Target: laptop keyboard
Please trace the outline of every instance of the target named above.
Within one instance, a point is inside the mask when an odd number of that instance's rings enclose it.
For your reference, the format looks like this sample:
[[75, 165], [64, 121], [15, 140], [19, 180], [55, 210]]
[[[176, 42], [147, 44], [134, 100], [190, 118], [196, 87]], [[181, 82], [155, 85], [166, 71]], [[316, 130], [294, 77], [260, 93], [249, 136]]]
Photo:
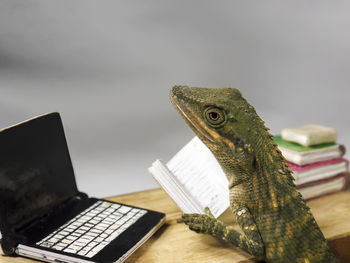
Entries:
[[59, 228], [48, 236], [37, 243], [40, 246], [57, 250], [76, 254], [90, 258], [95, 255], [112, 241], [144, 215], [148, 212], [145, 210], [108, 202], [104, 201], [99, 201]]

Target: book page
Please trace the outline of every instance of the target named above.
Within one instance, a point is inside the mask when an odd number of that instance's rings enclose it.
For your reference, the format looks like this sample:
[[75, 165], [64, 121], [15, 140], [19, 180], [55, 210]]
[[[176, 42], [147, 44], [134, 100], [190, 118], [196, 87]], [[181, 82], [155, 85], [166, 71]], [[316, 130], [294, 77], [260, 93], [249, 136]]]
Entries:
[[191, 196], [199, 206], [204, 214], [205, 207], [208, 207], [214, 216], [217, 217], [229, 207], [229, 197], [228, 182], [226, 176], [212, 153], [198, 137], [195, 137], [176, 154], [167, 164], [168, 168]]

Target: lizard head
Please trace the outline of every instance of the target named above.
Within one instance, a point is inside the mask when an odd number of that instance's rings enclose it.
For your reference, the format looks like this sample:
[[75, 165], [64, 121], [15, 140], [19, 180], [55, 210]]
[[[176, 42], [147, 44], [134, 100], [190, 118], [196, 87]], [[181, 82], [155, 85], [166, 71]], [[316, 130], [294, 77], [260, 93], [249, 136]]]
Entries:
[[[211, 151], [221, 166], [227, 177], [230, 188], [241, 184], [241, 190], [234, 193], [246, 197], [246, 192], [258, 194], [270, 195], [272, 202], [274, 208], [278, 207], [278, 202], [283, 199], [286, 193], [295, 190], [293, 179], [291, 172], [276, 144], [272, 141], [272, 137], [261, 118], [257, 114], [255, 110], [242, 96], [239, 90], [232, 88], [211, 89], [205, 88], [198, 88], [183, 86], [176, 86], [172, 88], [170, 96], [172, 102], [185, 120], [195, 133]], [[260, 190], [250, 192], [251, 188], [245, 190], [245, 185], [251, 187], [251, 184], [243, 184], [241, 183], [251, 182], [255, 179], [255, 184]], [[261, 198], [257, 198], [262, 201], [261, 205], [264, 206], [264, 201], [266, 197]], [[266, 187], [267, 180], [271, 187], [267, 189]], [[271, 191], [272, 187], [275, 191]]]
[[[241, 164], [236, 169], [241, 169], [248, 164], [252, 164], [255, 158], [252, 146], [255, 142], [251, 133], [257, 134], [260, 129], [264, 127], [262, 120], [257, 115], [255, 110], [242, 96], [239, 90], [232, 88], [211, 89], [182, 86], [176, 86], [171, 89], [170, 97], [172, 102], [185, 120], [195, 133], [206, 145], [214, 154], [223, 168], [228, 165], [229, 159], [235, 159], [235, 164]], [[258, 128], [253, 131], [254, 127]]]

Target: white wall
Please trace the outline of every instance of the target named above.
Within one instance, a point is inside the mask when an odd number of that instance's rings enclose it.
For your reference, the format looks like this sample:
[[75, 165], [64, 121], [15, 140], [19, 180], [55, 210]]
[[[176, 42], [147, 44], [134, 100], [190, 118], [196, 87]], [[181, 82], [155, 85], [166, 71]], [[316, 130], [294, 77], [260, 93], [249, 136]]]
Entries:
[[344, 1], [183, 1], [91, 1], [85, 0], [35, 1], [3, 0], [0, 4], [0, 128], [49, 111], [59, 111], [62, 115], [80, 189], [96, 196], [107, 196], [157, 187], [146, 169], [155, 158], [167, 160], [194, 135], [171, 106], [168, 97], [169, 89], [176, 84], [183, 84], [210, 87], [232, 86], [241, 89], [242, 93], [256, 108], [274, 134], [284, 127], [304, 124], [310, 122], [328, 125], [338, 128], [340, 135], [340, 141], [350, 146], [350, 118], [348, 112], [350, 74], [350, 2]]

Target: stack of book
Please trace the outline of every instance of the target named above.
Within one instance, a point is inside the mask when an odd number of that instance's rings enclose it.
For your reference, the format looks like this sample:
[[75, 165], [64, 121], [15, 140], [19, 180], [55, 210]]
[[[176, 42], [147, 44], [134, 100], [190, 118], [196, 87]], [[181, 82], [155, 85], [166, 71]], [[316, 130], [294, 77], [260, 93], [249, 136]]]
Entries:
[[337, 142], [337, 133], [335, 129], [318, 125], [307, 125], [300, 127], [283, 129], [280, 135], [274, 137], [274, 141], [276, 142], [283, 155], [287, 160], [294, 177], [296, 186], [306, 200], [307, 200], [346, 189], [348, 185], [348, 160], [342, 158], [345, 153], [345, 147]]

